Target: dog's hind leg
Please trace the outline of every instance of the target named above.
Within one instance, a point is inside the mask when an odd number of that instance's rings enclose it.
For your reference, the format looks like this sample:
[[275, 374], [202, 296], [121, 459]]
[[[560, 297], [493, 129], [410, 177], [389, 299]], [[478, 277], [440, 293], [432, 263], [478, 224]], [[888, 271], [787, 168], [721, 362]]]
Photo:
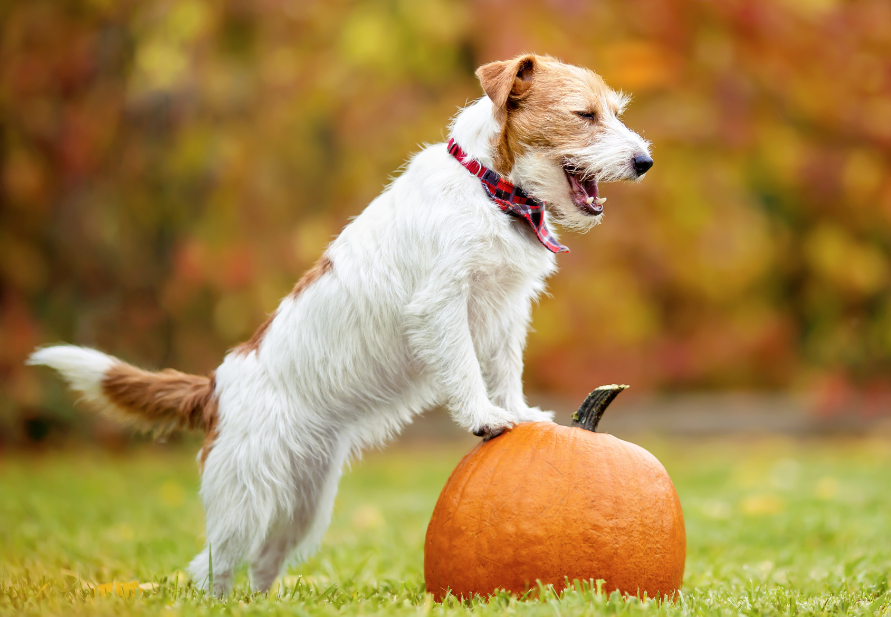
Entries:
[[190, 564], [189, 570], [196, 585], [206, 589], [212, 587], [215, 594], [226, 594], [231, 588], [234, 568], [251, 556], [259, 553], [266, 542], [289, 516], [298, 502], [293, 491], [293, 458], [286, 442], [269, 438], [252, 442], [227, 438], [226, 425], [206, 460], [200, 494], [205, 507], [207, 547]]
[[269, 526], [262, 524], [250, 506], [250, 498], [246, 490], [240, 499], [229, 492], [218, 491], [219, 486], [207, 482], [207, 469], [201, 493], [205, 504], [206, 516], [206, 544], [204, 550], [196, 556], [190, 564], [188, 569], [194, 583], [200, 588], [213, 591], [218, 596], [226, 595], [232, 588], [234, 569], [245, 559], [252, 547], [258, 544], [258, 532], [265, 535], [265, 528]]
[[268, 536], [261, 548], [250, 558], [250, 575], [253, 589], [263, 591], [267, 590], [281, 572], [286, 559], [291, 555], [291, 560], [296, 563], [304, 561], [319, 548], [323, 536], [329, 525], [340, 477], [349, 454], [349, 440], [343, 439], [333, 444], [325, 453], [318, 452], [315, 456], [303, 458], [295, 462], [296, 506], [290, 520]]
[[287, 523], [279, 527], [267, 537], [264, 543], [256, 554], [250, 558], [249, 574], [253, 590], [263, 592], [267, 591], [281, 571], [286, 558], [293, 550], [299, 538], [300, 531], [299, 526], [292, 521], [288, 521]]
[[[192, 561], [188, 568], [189, 573], [196, 586], [205, 590], [211, 590], [216, 596], [224, 596], [231, 590], [235, 566], [241, 561], [242, 556], [241, 551], [233, 550], [224, 545], [220, 546], [209, 544]], [[211, 546], [212, 550], [212, 562], [211, 559]]]
[[338, 444], [330, 463], [321, 478], [313, 503], [307, 503], [304, 511], [309, 524], [299, 541], [293, 554], [294, 562], [303, 562], [319, 549], [323, 537], [330, 523], [334, 503], [343, 469], [350, 454], [350, 443], [346, 439]]

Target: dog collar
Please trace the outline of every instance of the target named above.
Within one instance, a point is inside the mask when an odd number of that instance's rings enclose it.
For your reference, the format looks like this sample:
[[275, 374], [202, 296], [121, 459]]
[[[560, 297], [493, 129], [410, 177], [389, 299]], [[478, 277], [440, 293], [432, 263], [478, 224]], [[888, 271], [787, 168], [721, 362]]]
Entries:
[[529, 196], [521, 189], [505, 181], [495, 172], [487, 168], [469, 157], [458, 145], [453, 138], [448, 141], [448, 150], [466, 169], [479, 178], [487, 194], [498, 206], [503, 212], [524, 220], [530, 225], [540, 242], [549, 250], [554, 253], [569, 252], [568, 248], [557, 241], [550, 232], [544, 219], [544, 203]]

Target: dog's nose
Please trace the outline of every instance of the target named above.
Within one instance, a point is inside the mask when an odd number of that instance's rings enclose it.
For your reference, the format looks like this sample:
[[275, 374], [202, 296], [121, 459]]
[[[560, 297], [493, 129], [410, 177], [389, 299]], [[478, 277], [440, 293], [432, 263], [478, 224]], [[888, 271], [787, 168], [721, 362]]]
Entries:
[[642, 175], [645, 173], [653, 166], [654, 162], [652, 158], [646, 155], [639, 155], [634, 157], [632, 161], [634, 169], [638, 176]]

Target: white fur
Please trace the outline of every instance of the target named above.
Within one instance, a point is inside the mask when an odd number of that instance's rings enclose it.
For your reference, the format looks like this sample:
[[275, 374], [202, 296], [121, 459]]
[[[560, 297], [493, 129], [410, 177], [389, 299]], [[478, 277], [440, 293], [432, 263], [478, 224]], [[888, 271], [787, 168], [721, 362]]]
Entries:
[[[524, 187], [527, 191], [546, 203], [558, 222], [563, 228], [584, 232], [603, 221], [603, 214], [594, 216], [580, 211], [570, 199], [562, 163], [570, 162], [578, 169], [586, 171], [585, 176], [604, 182], [641, 179], [645, 174], [638, 176], [634, 169], [632, 160], [636, 155], [650, 155], [649, 142], [627, 127], [616, 114], [604, 111], [599, 120], [603, 129], [596, 140], [559, 154], [563, 158], [556, 165], [552, 154], [531, 149], [517, 158], [511, 176], [511, 181]], [[631, 98], [622, 93], [610, 92], [620, 115]]]
[[632, 164], [633, 157], [637, 155], [649, 154], [649, 143], [622, 123], [616, 115], [609, 113], [604, 113], [600, 120], [605, 129], [596, 141], [576, 150], [565, 153], [566, 158], [573, 161], [579, 168], [590, 170], [589, 175], [595, 177], [599, 181], [637, 180], [643, 177], [636, 174]]
[[101, 389], [101, 382], [106, 372], [120, 361], [113, 357], [93, 349], [71, 345], [60, 345], [42, 348], [35, 350], [25, 362], [29, 365], [41, 365], [50, 367], [58, 371], [73, 390], [82, 393], [84, 400], [93, 405], [103, 408], [112, 405], [103, 395]]
[[[495, 432], [520, 422], [550, 420], [553, 414], [527, 406], [522, 389], [522, 357], [533, 300], [543, 291], [545, 278], [556, 270], [555, 256], [539, 243], [525, 222], [504, 214], [489, 200], [479, 182], [439, 144], [427, 147], [413, 158], [405, 171], [348, 226], [326, 251], [333, 268], [297, 295], [283, 300], [256, 353], [229, 352], [215, 376], [219, 418], [217, 437], [204, 468], [201, 491], [207, 517], [207, 547], [189, 566], [197, 584], [209, 586], [208, 551], [212, 549], [214, 589], [222, 593], [230, 587], [234, 568], [247, 557], [254, 587], [267, 589], [289, 555], [302, 560], [318, 547], [330, 518], [339, 478], [345, 462], [365, 448], [382, 446], [418, 413], [435, 405], [446, 405], [459, 425], [472, 432], [487, 427]], [[75, 388], [96, 398], [102, 374], [115, 360], [92, 350], [66, 347], [37, 351], [31, 361], [59, 368]], [[499, 129], [488, 97], [466, 107], [452, 123], [451, 134], [471, 156], [491, 166], [493, 139]], [[528, 160], [512, 176], [535, 187], [536, 166]], [[596, 157], [601, 144], [574, 155]]]

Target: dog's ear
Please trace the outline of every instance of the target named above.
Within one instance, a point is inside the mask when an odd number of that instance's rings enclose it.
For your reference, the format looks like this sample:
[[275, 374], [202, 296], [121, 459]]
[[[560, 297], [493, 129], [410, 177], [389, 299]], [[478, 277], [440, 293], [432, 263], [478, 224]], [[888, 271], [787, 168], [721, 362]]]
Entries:
[[486, 64], [478, 68], [476, 72], [484, 91], [493, 103], [497, 113], [503, 113], [508, 107], [511, 102], [515, 102], [528, 92], [532, 85], [533, 76], [537, 68], [537, 60], [534, 54], [526, 54], [507, 61], [499, 61]]

